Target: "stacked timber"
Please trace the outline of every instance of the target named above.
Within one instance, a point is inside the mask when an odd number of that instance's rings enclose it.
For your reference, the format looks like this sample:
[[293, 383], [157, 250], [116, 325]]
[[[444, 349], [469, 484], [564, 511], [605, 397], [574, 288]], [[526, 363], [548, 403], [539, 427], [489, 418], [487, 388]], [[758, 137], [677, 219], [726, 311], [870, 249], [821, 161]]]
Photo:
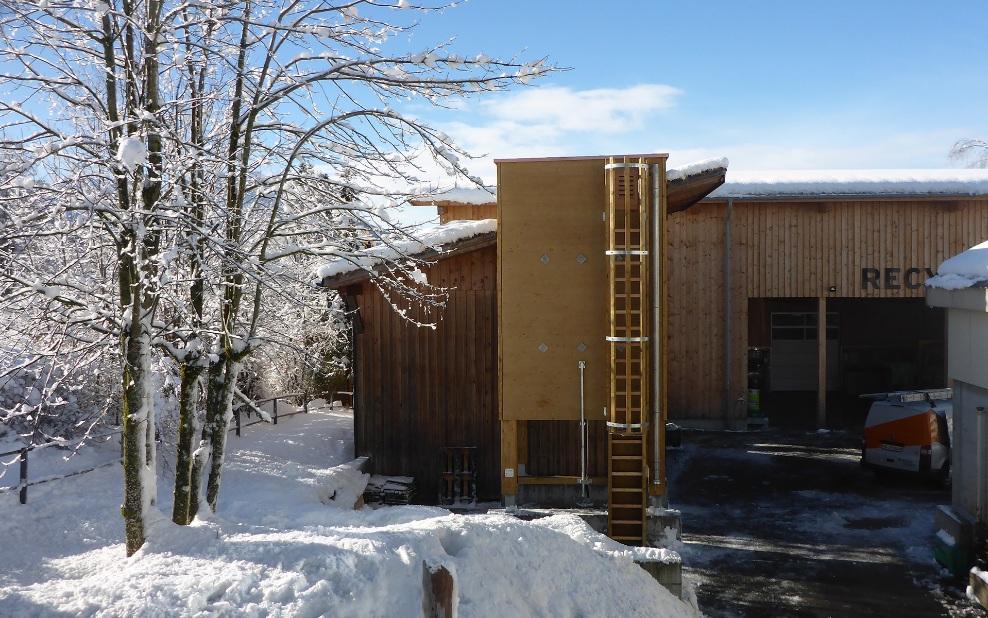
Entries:
[[414, 477], [398, 476], [372, 475], [363, 494], [365, 503], [372, 505], [407, 505], [412, 503], [416, 493]]

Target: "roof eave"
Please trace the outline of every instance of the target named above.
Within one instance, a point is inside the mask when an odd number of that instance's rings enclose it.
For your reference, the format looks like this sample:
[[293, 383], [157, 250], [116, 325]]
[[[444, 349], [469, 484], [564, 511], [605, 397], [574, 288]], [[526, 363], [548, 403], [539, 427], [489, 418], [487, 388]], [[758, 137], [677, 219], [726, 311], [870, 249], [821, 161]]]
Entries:
[[[421, 252], [408, 256], [417, 260], [428, 261], [447, 258], [496, 245], [497, 241], [497, 230], [486, 232], [454, 242], [441, 245], [437, 248], [431, 247]], [[319, 283], [319, 287], [330, 289], [337, 289], [364, 282], [381, 273], [384, 269], [384, 265], [379, 265], [370, 270], [359, 269], [323, 278]]]

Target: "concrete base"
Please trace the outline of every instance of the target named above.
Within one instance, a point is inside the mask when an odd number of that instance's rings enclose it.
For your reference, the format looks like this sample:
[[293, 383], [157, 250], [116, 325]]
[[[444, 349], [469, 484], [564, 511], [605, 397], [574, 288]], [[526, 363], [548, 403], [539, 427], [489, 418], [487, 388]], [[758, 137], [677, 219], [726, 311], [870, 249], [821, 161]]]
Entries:
[[670, 563], [651, 561], [640, 562], [636, 561], [637, 564], [645, 570], [658, 582], [678, 598], [682, 598], [682, 566], [680, 562]]
[[988, 609], [988, 583], [983, 578], [985, 573], [976, 568], [970, 570], [969, 581], [970, 591], [977, 602], [984, 608]]

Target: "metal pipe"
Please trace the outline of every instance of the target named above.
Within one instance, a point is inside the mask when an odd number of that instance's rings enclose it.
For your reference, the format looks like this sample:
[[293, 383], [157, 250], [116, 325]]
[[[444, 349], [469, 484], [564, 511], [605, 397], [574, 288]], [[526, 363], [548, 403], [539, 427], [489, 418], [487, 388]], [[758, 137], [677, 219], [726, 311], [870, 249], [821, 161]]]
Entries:
[[730, 286], [731, 278], [730, 227], [734, 198], [728, 198], [727, 213], [725, 221], [725, 252], [724, 273], [725, 283], [724, 287], [725, 293], [725, 409], [725, 418], [730, 418], [731, 413], [732, 395], [731, 372], [731, 293]]
[[663, 393], [661, 392], [662, 382], [661, 343], [666, 335], [662, 331], [661, 309], [662, 255], [661, 221], [660, 216], [665, 216], [664, 212], [660, 213], [661, 198], [660, 169], [658, 164], [652, 164], [650, 171], [652, 178], [652, 194], [649, 251], [651, 265], [650, 272], [650, 283], [652, 302], [650, 333], [650, 361], [651, 403], [653, 410], [652, 429], [653, 437], [652, 485], [661, 485], [663, 474], [661, 469], [662, 437], [661, 401]]
[[585, 414], [585, 385], [584, 376], [586, 364], [583, 360], [579, 360], [580, 382], [580, 421], [581, 443], [581, 497], [585, 500], [588, 495], [587, 456], [587, 444], [588, 440], [587, 431], [587, 426]]

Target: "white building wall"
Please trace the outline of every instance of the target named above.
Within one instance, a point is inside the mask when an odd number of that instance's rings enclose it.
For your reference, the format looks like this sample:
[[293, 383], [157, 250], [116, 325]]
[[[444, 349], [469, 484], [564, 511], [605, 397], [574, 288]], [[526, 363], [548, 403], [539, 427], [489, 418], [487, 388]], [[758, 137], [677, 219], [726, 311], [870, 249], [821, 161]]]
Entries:
[[[988, 463], [985, 451], [988, 451], [988, 412], [979, 412], [978, 407], [988, 411], [988, 389], [963, 382], [956, 381], [954, 385], [953, 407], [954, 413], [953, 423], [952, 462], [952, 502], [953, 506], [962, 508], [981, 522], [985, 522], [988, 511]], [[982, 453], [979, 458], [979, 432], [980, 436]]]
[[988, 388], [988, 314], [984, 311], [974, 311], [963, 308], [950, 307], [948, 311], [948, 375], [955, 380], [983, 388]]

